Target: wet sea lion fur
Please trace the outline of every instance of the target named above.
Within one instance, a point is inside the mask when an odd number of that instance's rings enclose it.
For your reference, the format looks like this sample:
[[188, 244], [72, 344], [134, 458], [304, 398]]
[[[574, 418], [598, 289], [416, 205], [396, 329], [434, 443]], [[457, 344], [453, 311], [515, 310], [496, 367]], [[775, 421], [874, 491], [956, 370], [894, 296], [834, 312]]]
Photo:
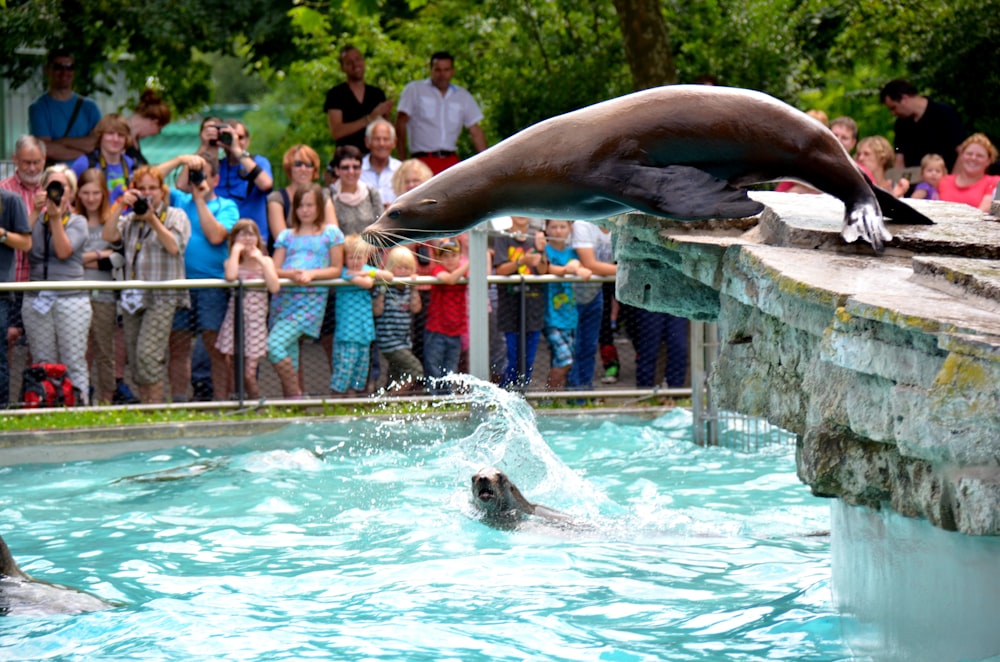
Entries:
[[396, 199], [362, 236], [375, 247], [457, 234], [487, 219], [511, 214], [549, 218], [594, 220], [633, 210], [682, 221], [748, 217], [760, 214], [764, 205], [749, 198], [745, 186], [786, 179], [804, 182], [845, 202], [845, 215], [841, 235], [849, 243], [863, 238], [878, 252], [892, 237], [883, 224], [883, 214], [898, 223], [929, 224], [933, 221], [882, 189], [873, 186], [831, 131], [808, 115], [764, 93], [745, 89], [695, 85], [680, 85], [655, 88], [619, 97], [540, 122], [437, 175]]
[[574, 518], [557, 510], [541, 505], [532, 503], [525, 498], [515, 484], [501, 471], [494, 467], [487, 467], [476, 472], [471, 479], [472, 503], [481, 514], [482, 521], [490, 526], [500, 529], [516, 529], [523, 522], [532, 517], [540, 518], [553, 523], [568, 524], [574, 522]]

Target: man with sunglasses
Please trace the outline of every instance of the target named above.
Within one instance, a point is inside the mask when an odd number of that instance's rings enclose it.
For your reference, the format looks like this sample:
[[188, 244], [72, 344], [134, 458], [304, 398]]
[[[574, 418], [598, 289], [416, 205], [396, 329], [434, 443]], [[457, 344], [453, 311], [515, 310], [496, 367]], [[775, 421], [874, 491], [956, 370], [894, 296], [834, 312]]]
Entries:
[[45, 142], [48, 163], [70, 162], [95, 148], [95, 140], [90, 134], [102, 116], [101, 112], [95, 102], [74, 92], [73, 85], [75, 65], [73, 56], [66, 49], [53, 49], [48, 55], [45, 70], [50, 89], [29, 105], [29, 133]]
[[[267, 196], [273, 187], [273, 176], [271, 164], [268, 159], [260, 155], [253, 155], [249, 152], [250, 136], [247, 126], [241, 120], [231, 119], [219, 125], [218, 147], [222, 149], [225, 155], [219, 164], [219, 182], [215, 189], [216, 195], [229, 199], [236, 203], [241, 218], [248, 218], [254, 220], [264, 241], [268, 241], [269, 233], [267, 215]], [[224, 139], [223, 135], [228, 133], [231, 139]]]

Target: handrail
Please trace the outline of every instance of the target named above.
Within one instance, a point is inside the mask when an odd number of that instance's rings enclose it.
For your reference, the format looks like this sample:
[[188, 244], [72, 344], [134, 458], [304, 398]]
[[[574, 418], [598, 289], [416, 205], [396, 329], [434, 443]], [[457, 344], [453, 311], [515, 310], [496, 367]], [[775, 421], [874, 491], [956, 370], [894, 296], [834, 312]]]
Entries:
[[[118, 281], [93, 281], [83, 280], [8, 282], [0, 283], [0, 292], [56, 291], [77, 290], [113, 290], [136, 289], [152, 290], [173, 289], [202, 289], [217, 288], [234, 289], [240, 285], [237, 281], [227, 281], [223, 279], [176, 279], [164, 281], [132, 280]], [[537, 276], [499, 276], [491, 275], [487, 277], [489, 283], [504, 284], [570, 282], [578, 283], [601, 282], [615, 282], [615, 276], [595, 276], [586, 281], [574, 276], [541, 275]], [[281, 286], [294, 287], [327, 286], [338, 287], [350, 285], [349, 281], [341, 279], [315, 280], [304, 286], [289, 279], [278, 279]], [[414, 276], [406, 278], [399, 278], [392, 281], [377, 281], [381, 283], [402, 283], [410, 285], [441, 284], [441, 280], [435, 277], [425, 276]], [[243, 281], [243, 287], [253, 289], [265, 289], [266, 283], [261, 279]], [[461, 278], [456, 284], [467, 284], [467, 278]]]

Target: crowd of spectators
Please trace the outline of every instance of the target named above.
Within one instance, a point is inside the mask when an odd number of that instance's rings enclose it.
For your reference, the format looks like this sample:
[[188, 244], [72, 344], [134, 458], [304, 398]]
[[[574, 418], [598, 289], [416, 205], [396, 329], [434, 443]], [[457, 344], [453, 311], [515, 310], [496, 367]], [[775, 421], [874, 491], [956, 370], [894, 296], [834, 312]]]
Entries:
[[[101, 115], [94, 102], [73, 92], [74, 55], [52, 50], [45, 68], [50, 87], [29, 109], [30, 133], [16, 141], [13, 176], [0, 183], [0, 274], [5, 282], [209, 279], [258, 283], [240, 295], [241, 320], [229, 288], [209, 287], [111, 290], [57, 289], [0, 295], [0, 321], [9, 349], [25, 339], [31, 362], [64, 364], [84, 403], [181, 402], [193, 397], [228, 399], [235, 392], [234, 365], [239, 354], [246, 395], [260, 397], [259, 370], [264, 359], [273, 366], [285, 398], [304, 395], [302, 341], [314, 339], [326, 349], [332, 396], [364, 394], [385, 383], [404, 391], [448, 389], [438, 378], [466, 369], [468, 344], [467, 304], [468, 240], [465, 236], [393, 249], [384, 256], [362, 242], [360, 234], [398, 196], [458, 162], [457, 141], [466, 130], [476, 151], [487, 149], [479, 106], [468, 91], [452, 83], [455, 59], [445, 51], [432, 54], [428, 77], [405, 85], [392, 122], [393, 100], [365, 80], [365, 58], [349, 45], [339, 55], [346, 81], [331, 88], [324, 103], [334, 154], [324, 171], [317, 148], [300, 144], [287, 149], [281, 163], [288, 185], [277, 189], [269, 160], [251, 151], [251, 130], [242, 120], [207, 117], [201, 122], [199, 150], [151, 166], [141, 152], [140, 139], [157, 134], [170, 120], [170, 109], [153, 90], [144, 91], [131, 117]], [[525, 217], [514, 217], [493, 239], [488, 272], [501, 276], [554, 274], [564, 280], [551, 283], [502, 283], [490, 285], [491, 372], [502, 387], [524, 390], [532, 380], [536, 353], [543, 336], [550, 347], [546, 388], [592, 390], [595, 373], [605, 384], [617, 381], [620, 365], [614, 334], [626, 327], [635, 349], [636, 386], [683, 386], [687, 379], [687, 320], [619, 305], [609, 284], [588, 282], [592, 275], [615, 276], [609, 233], [592, 223], [551, 218], [542, 227]], [[859, 137], [855, 120], [810, 112], [816, 120], [828, 125], [873, 183], [897, 195], [961, 202], [988, 210], [999, 177], [986, 174], [998, 151], [984, 134], [965, 135], [954, 109], [921, 95], [905, 80], [886, 84], [879, 97], [896, 117], [896, 149], [882, 136]], [[10, 402], [9, 350], [0, 352], [0, 407]], [[919, 184], [889, 174], [920, 165]], [[654, 375], [662, 344], [668, 349], [664, 378]], [[438, 285], [411, 284], [412, 275], [436, 276]], [[790, 181], [778, 188], [800, 193], [816, 191]], [[341, 278], [342, 287], [319, 287], [313, 282]], [[379, 356], [384, 356], [388, 373], [381, 377]]]

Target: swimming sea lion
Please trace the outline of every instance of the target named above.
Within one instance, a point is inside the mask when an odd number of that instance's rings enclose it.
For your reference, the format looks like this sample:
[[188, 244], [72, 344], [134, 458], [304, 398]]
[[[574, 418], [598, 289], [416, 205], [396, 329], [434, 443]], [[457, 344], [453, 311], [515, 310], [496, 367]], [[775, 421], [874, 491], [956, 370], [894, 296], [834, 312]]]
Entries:
[[539, 517], [557, 523], [570, 523], [575, 520], [569, 515], [547, 507], [529, 502], [503, 472], [493, 467], [488, 467], [482, 469], [472, 476], [471, 483], [473, 504], [482, 514], [482, 521], [495, 528], [504, 529], [514, 529], [529, 516]]
[[484, 220], [506, 214], [591, 220], [635, 210], [683, 221], [748, 217], [760, 213], [764, 205], [749, 198], [742, 186], [783, 179], [799, 180], [834, 196], [846, 203], [842, 236], [848, 243], [863, 238], [879, 252], [892, 237], [883, 224], [882, 212], [897, 222], [928, 224], [932, 221], [880, 188], [873, 187], [833, 134], [806, 114], [766, 94], [752, 90], [696, 85], [654, 88], [616, 98], [540, 122], [512, 136], [485, 151], [442, 172], [415, 189], [398, 197], [362, 236], [373, 245], [386, 246], [403, 241], [418, 241], [460, 233]]
[[4, 540], [0, 536], [0, 615], [25, 616], [80, 613], [111, 608], [112, 605], [90, 594], [70, 588], [33, 579], [19, 568]]

